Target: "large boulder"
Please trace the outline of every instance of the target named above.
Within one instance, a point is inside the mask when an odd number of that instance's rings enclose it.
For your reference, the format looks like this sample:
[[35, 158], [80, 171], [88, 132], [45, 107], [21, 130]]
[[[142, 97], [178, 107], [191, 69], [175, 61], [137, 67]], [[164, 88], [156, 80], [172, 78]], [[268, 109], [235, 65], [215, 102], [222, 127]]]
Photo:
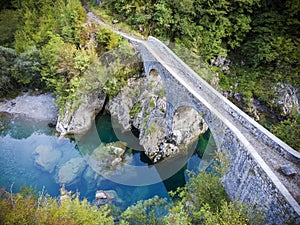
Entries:
[[56, 166], [60, 160], [62, 153], [58, 150], [54, 149], [50, 146], [46, 145], [41, 145], [37, 147], [34, 152], [35, 158], [35, 165], [45, 171], [51, 173], [53, 172]]
[[73, 158], [64, 164], [60, 169], [58, 173], [58, 182], [61, 184], [70, 185], [77, 182], [80, 177], [82, 174], [86, 166], [86, 164], [83, 158], [79, 157], [77, 158]]
[[[68, 102], [66, 106], [65, 112], [58, 117], [58, 121], [56, 126], [56, 130], [61, 133], [62, 136], [71, 134], [78, 135], [82, 135], [86, 134], [88, 130], [92, 127], [92, 123], [93, 123], [96, 116], [100, 111], [103, 107], [106, 97], [105, 93], [101, 90], [92, 93], [86, 94], [81, 95], [79, 100], [72, 103]], [[80, 103], [78, 106], [78, 102]]]
[[175, 142], [179, 145], [187, 145], [192, 142], [196, 140], [201, 134], [205, 133], [208, 128], [208, 127], [204, 120], [197, 111], [196, 112], [193, 108], [187, 107], [182, 107], [178, 108], [174, 116], [173, 123], [173, 133], [175, 137]]

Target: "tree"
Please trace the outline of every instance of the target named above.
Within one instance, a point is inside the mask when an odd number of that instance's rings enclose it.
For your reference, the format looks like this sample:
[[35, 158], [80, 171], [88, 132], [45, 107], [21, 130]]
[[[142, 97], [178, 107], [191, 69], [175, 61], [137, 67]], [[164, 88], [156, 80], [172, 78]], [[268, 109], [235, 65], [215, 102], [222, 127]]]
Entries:
[[289, 145], [295, 149], [296, 150], [300, 152], [300, 141], [299, 137], [300, 133], [300, 115], [296, 113], [291, 116], [291, 117], [284, 120], [277, 124], [273, 124], [271, 127], [271, 132], [283, 140]]
[[18, 18], [16, 10], [6, 9], [0, 12], [0, 45], [7, 47], [13, 47], [14, 38], [14, 34], [17, 29], [18, 23]]
[[107, 206], [105, 206], [98, 208], [89, 204], [86, 199], [81, 201], [75, 196], [71, 196], [70, 198], [66, 199], [59, 203], [55, 199], [38, 192], [31, 188], [24, 188], [21, 192], [16, 194], [12, 194], [7, 192], [1, 192], [0, 204], [1, 208], [0, 215], [0, 224], [12, 225], [13, 224], [46, 224], [55, 224], [59, 225], [62, 224], [69, 225], [76, 224], [91, 225], [95, 224], [106, 225], [110, 225], [115, 224]]
[[28, 51], [22, 53], [15, 59], [13, 69], [13, 75], [16, 80], [21, 84], [27, 85], [32, 88], [36, 87], [34, 88], [42, 87], [40, 72], [41, 66], [41, 60], [40, 51], [35, 48], [37, 47], [32, 47], [27, 50]]
[[0, 98], [7, 97], [8, 93], [12, 91], [16, 85], [16, 82], [12, 75], [14, 66], [14, 62], [18, 55], [15, 50], [10, 48], [6, 48], [2, 46], [0, 46], [0, 63], [1, 67], [0, 74]]

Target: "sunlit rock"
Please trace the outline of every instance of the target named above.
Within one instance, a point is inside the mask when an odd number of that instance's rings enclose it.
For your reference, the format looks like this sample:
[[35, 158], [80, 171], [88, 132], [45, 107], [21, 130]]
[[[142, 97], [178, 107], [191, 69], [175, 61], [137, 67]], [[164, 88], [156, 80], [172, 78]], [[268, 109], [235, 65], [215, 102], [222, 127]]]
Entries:
[[280, 111], [281, 114], [285, 116], [290, 114], [293, 112], [300, 113], [300, 109], [299, 98], [298, 88], [292, 87], [291, 85], [287, 84], [277, 84], [274, 88], [274, 97], [275, 98], [271, 99], [271, 103], [277, 107]]

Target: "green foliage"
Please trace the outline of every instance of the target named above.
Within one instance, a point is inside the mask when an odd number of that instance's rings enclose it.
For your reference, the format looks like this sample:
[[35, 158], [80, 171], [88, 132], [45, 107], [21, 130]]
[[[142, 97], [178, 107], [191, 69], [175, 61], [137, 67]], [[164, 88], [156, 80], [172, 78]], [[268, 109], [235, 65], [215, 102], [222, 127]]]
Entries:
[[0, 45], [7, 47], [13, 47], [14, 35], [15, 31], [17, 30], [18, 22], [18, 18], [17, 14], [15, 10], [7, 9], [0, 11]]
[[122, 37], [114, 32], [108, 28], [107, 28], [101, 26], [97, 28], [99, 29], [98, 30], [96, 34], [96, 40], [98, 44], [97, 49], [96, 49], [98, 54], [101, 55], [105, 52], [114, 49], [120, 45], [121, 43]]
[[299, 114], [295, 114], [297, 115], [294, 115], [290, 118], [288, 118], [282, 121], [278, 124], [275, 124], [271, 126], [271, 132], [275, 135], [279, 137], [281, 139], [285, 141], [285, 142], [296, 150], [300, 152], [300, 138], [299, 140], [300, 134], [300, 116]]
[[261, 213], [257, 211], [254, 214], [251, 209], [248, 205], [242, 205], [241, 203], [234, 201], [232, 202], [222, 201], [220, 208], [220, 210], [215, 212], [210, 209], [209, 205], [205, 205], [201, 208], [200, 212], [203, 216], [204, 220], [203, 223], [207, 225], [213, 225], [217, 224], [224, 225], [229, 225], [233, 224], [240, 225], [250, 224], [253, 225], [260, 224], [263, 222], [263, 218]]
[[15, 60], [18, 56], [15, 50], [8, 48], [7, 48], [0, 46], [0, 63], [1, 67], [0, 74], [0, 98], [4, 98], [3, 97], [8, 95], [8, 93], [12, 91], [15, 87], [16, 86], [16, 82], [12, 75], [14, 67], [14, 62]]
[[29, 0], [27, 1], [18, 1], [18, 12], [20, 24], [18, 29], [15, 34], [15, 47], [17, 51], [22, 52], [27, 50], [31, 46], [37, 46], [38, 49], [49, 41], [49, 33], [59, 34], [65, 42], [68, 42], [80, 46], [81, 35], [83, 31], [82, 23], [85, 21], [85, 12], [79, 0], [54, 0], [56, 1], [48, 0], [47, 1], [41, 0]]
[[251, 15], [254, 6], [258, 4], [259, 0], [241, 1], [229, 1], [225, 0], [219, 1], [193, 0], [177, 1], [170, 0], [146, 1], [129, 1], [111, 0], [104, 3], [102, 7], [109, 11], [119, 19], [126, 22], [132, 26], [134, 30], [142, 28], [141, 32], [145, 35], [151, 35], [169, 39], [174, 42], [175, 40], [183, 44], [187, 47], [200, 53], [206, 61], [218, 55], [226, 55], [229, 50], [240, 45], [248, 31], [252, 28], [250, 27], [251, 19]]
[[176, 204], [170, 209], [168, 214], [164, 217], [164, 224], [167, 225], [192, 225], [192, 220], [188, 213], [187, 214], [186, 209], [183, 201], [180, 201]]
[[142, 108], [141, 101], [137, 101], [137, 103], [136, 101], [130, 110], [129, 114], [134, 118], [137, 118], [138, 113], [141, 112]]
[[40, 77], [40, 73], [41, 63], [40, 52], [34, 47], [25, 52], [18, 55], [16, 51], [13, 49], [0, 46], [0, 61], [1, 65], [0, 78], [0, 94], [1, 98], [4, 97], [9, 97], [14, 95], [20, 87], [39, 88], [43, 86]]
[[14, 70], [13, 75], [16, 80], [20, 83], [26, 85], [33, 88], [37, 88], [43, 86], [41, 83], [40, 68], [41, 70], [41, 60], [40, 51], [38, 50], [34, 47], [30, 48], [25, 52], [21, 53], [18, 58], [14, 61]]
[[85, 11], [81, 4], [81, 2], [77, 0], [66, 0], [59, 4], [61, 4], [60, 8], [61, 16], [59, 16], [58, 21], [60, 29], [59, 35], [60, 34], [62, 38], [63, 36], [64, 41], [67, 42], [74, 44], [78, 47], [81, 42], [81, 37], [83, 30], [83, 28], [82, 24], [85, 20]]
[[146, 224], [151, 225], [156, 225], [163, 224], [162, 217], [166, 212], [166, 200], [164, 199], [159, 199], [158, 195], [153, 197], [153, 198], [146, 200], [142, 201], [138, 201], [135, 205], [128, 207], [121, 215], [121, 220], [120, 224], [123, 225], [142, 225]]
[[[152, 135], [159, 131], [159, 128], [157, 124], [153, 122], [150, 122], [148, 129], [145, 131], [150, 135]], [[146, 113], [147, 115], [147, 112]]]
[[70, 43], [64, 42], [62, 37], [58, 35], [51, 35], [50, 41], [42, 48], [41, 53], [42, 63], [43, 65], [41, 75], [42, 73], [42, 78], [46, 83], [47, 87], [52, 90], [57, 94], [57, 102], [63, 111], [65, 105], [68, 100], [74, 100], [77, 93], [78, 88], [80, 84], [80, 79], [88, 68], [92, 64], [97, 60], [97, 56], [93, 48], [85, 50], [81, 49], [77, 49], [75, 45]]
[[[220, 224], [224, 225], [235, 224], [258, 224], [263, 223], [262, 217], [263, 215], [249, 205], [243, 205], [237, 201], [228, 202], [224, 189], [221, 185], [221, 179], [215, 175], [202, 172], [197, 176], [192, 176], [189, 182], [183, 188], [179, 188], [176, 192], [171, 194], [174, 198], [174, 204], [168, 204], [167, 199], [161, 199], [157, 196], [147, 200], [142, 200], [131, 206], [121, 213], [116, 207], [107, 205], [100, 208], [90, 205], [86, 199], [80, 201], [76, 195], [65, 198], [59, 202], [55, 199], [48, 196], [31, 188], [24, 188], [17, 194], [13, 194], [0, 190], [0, 224], [69, 224], [100, 224], [142, 225], [146, 224], [153, 225], [163, 225]], [[115, 224], [112, 214], [117, 221]]]
[[209, 205], [212, 211], [217, 211], [219, 208], [223, 200], [227, 199], [227, 196], [225, 191], [221, 183], [221, 181], [219, 177], [210, 173], [201, 173], [197, 176], [192, 176], [190, 177], [190, 181], [186, 187], [189, 194], [185, 197], [194, 203], [195, 210], [197, 213], [197, 209], [199, 209], [205, 205], [205, 203]]
[[178, 199], [165, 219], [166, 224], [224, 224], [259, 224], [264, 221], [262, 213], [246, 204], [242, 204], [236, 201], [228, 202], [227, 196], [221, 182], [221, 178], [215, 175], [202, 172], [197, 175], [198, 176], [192, 175], [189, 181], [184, 188], [179, 189], [175, 192], [171, 194]]
[[15, 224], [58, 224], [72, 224], [83, 224], [87, 225], [98, 224], [104, 225], [115, 224], [107, 206], [104, 206], [99, 209], [95, 206], [91, 206], [86, 200], [80, 201], [77, 197], [65, 199], [64, 201], [59, 204], [56, 199], [48, 197], [36, 192], [34, 189], [25, 189], [18, 194], [1, 193], [0, 204], [1, 208], [0, 215], [0, 224], [4, 224], [8, 225]]
[[110, 211], [109, 211], [107, 206], [102, 207], [99, 209], [95, 206], [91, 206], [85, 198], [82, 202], [78, 198], [72, 199], [71, 198], [63, 201], [60, 205], [53, 198], [44, 203], [38, 210], [38, 214], [36, 220], [37, 224], [72, 224], [95, 225], [99, 224], [104, 225], [109, 225], [114, 224], [113, 219], [110, 215]]
[[104, 92], [109, 96], [115, 96], [120, 92], [121, 88], [127, 85], [127, 80], [130, 78], [136, 77], [141, 71], [142, 66], [140, 60], [138, 56], [132, 47], [127, 43], [125, 42], [116, 49], [112, 51], [108, 54], [108, 58], [104, 57], [106, 61], [106, 71], [108, 72], [106, 75], [107, 79], [104, 85]]

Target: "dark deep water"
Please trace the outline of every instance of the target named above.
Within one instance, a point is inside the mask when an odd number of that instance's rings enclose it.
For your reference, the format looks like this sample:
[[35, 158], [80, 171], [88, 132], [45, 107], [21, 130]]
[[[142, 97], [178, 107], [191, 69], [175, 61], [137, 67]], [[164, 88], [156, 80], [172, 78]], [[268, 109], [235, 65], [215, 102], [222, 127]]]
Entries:
[[[115, 203], [123, 209], [139, 200], [151, 198], [156, 195], [163, 197], [169, 198], [168, 191], [173, 190], [180, 186], [184, 185], [187, 180], [186, 169], [197, 171], [202, 168], [206, 168], [210, 163], [213, 157], [216, 147], [209, 131], [207, 131], [191, 149], [189, 155], [167, 161], [154, 166], [142, 151], [137, 151], [127, 148], [124, 163], [118, 167], [119, 174], [115, 175], [111, 175], [109, 169], [99, 173], [96, 167], [89, 162], [89, 157], [97, 146], [118, 141], [118, 137], [125, 141], [136, 142], [132, 135], [122, 134], [116, 134], [118, 128], [113, 128], [110, 116], [106, 115], [101, 115], [96, 118], [96, 126], [84, 137], [73, 140], [65, 138], [61, 139], [56, 136], [53, 128], [50, 128], [46, 122], [35, 121], [20, 117], [1, 114], [0, 119], [0, 187], [4, 187], [8, 190], [12, 187], [13, 192], [17, 192], [21, 186], [34, 186], [39, 190], [45, 189], [51, 196], [58, 196], [61, 185], [58, 180], [58, 174], [60, 169], [71, 159], [81, 157], [87, 162], [85, 168], [70, 185], [66, 185], [67, 190], [80, 191], [80, 198], [87, 198], [91, 203], [94, 199], [96, 190], [113, 190], [117, 193], [119, 201]], [[44, 171], [35, 165], [35, 158], [34, 151], [39, 146], [51, 146], [51, 148], [61, 152], [61, 157], [56, 163], [54, 170], [50, 172]], [[179, 171], [174, 174], [173, 171]]]

